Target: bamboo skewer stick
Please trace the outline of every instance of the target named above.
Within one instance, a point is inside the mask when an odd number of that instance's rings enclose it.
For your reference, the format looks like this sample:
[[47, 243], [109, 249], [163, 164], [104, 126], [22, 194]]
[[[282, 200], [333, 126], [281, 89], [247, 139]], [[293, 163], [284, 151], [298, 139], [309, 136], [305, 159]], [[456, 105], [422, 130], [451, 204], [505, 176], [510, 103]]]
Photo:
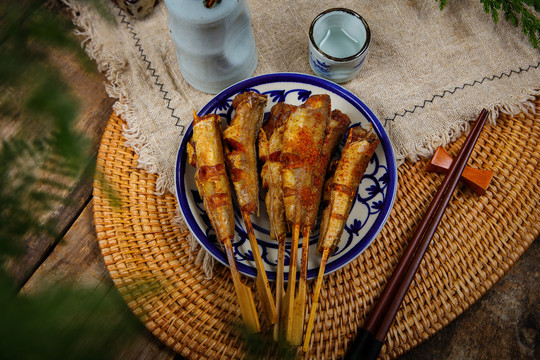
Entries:
[[307, 271], [309, 252], [309, 242], [310, 230], [309, 228], [301, 234], [303, 235], [302, 251], [300, 275], [298, 286], [298, 293], [295, 298], [293, 313], [293, 318], [292, 335], [289, 341], [293, 345], [301, 345], [304, 332], [303, 331], [304, 325], [305, 311], [307, 300]]
[[281, 336], [282, 327], [283, 323], [282, 318], [283, 308], [284, 288], [284, 271], [286, 240], [286, 235], [284, 234], [278, 238], [278, 254], [277, 265], [276, 288], [276, 296], [275, 300], [277, 320], [273, 330], [273, 336], [275, 341], [279, 340]]
[[306, 352], [308, 351], [314, 324], [315, 316], [317, 312], [319, 298], [323, 280], [326, 264], [329, 254], [329, 248], [324, 248], [323, 252], [315, 287], [312, 303], [309, 319], [307, 324], [303, 346], [303, 351]]
[[253, 227], [250, 216], [246, 211], [242, 211], [242, 215], [246, 228], [257, 270], [256, 284], [258, 293], [262, 300], [263, 306], [263, 310], [270, 324], [275, 324], [277, 321], [276, 309], [270, 286], [260, 253], [256, 237], [255, 236]]
[[253, 333], [260, 332], [260, 325], [251, 289], [242, 282], [237, 268], [230, 237], [223, 242], [223, 246], [225, 250], [227, 257], [231, 274], [243, 321], [246, 326], [248, 331]]
[[300, 224], [295, 224], [293, 227], [291, 248], [291, 252], [289, 264], [288, 280], [288, 284], [285, 297], [286, 307], [286, 317], [285, 321], [286, 333], [286, 339], [290, 341], [292, 334], [292, 329], [294, 318], [294, 308], [296, 281], [297, 257], [300, 228]]

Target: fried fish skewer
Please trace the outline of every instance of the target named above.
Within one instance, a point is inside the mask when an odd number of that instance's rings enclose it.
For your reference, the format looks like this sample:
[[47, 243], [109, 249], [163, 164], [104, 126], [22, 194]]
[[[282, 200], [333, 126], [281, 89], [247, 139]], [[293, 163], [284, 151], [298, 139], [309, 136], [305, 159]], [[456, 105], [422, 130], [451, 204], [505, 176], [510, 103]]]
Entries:
[[304, 352], [308, 350], [315, 317], [326, 264], [329, 254], [333, 253], [340, 240], [360, 182], [379, 142], [378, 138], [373, 132], [369, 132], [359, 126], [351, 129], [334, 174], [329, 183], [328, 189], [330, 193], [329, 203], [324, 210], [321, 225], [318, 249], [322, 254], [322, 258], [316, 283], [312, 305], [305, 336], [303, 347]]
[[267, 101], [267, 97], [253, 92], [246, 92], [235, 97], [232, 104], [235, 110], [235, 115], [223, 133], [223, 138], [226, 145], [225, 156], [228, 170], [232, 180], [242, 216], [246, 229], [257, 270], [256, 285], [263, 304], [264, 312], [270, 324], [275, 324], [277, 320], [276, 309], [268, 280], [251, 220], [250, 215], [259, 215], [259, 185], [257, 169], [256, 140], [263, 121], [264, 111]]
[[[281, 159], [283, 166], [283, 184], [285, 212], [288, 224], [293, 228], [289, 272], [289, 279], [286, 294], [286, 306], [288, 311], [286, 326], [286, 338], [292, 345], [300, 345], [302, 338], [298, 336], [297, 326], [303, 329], [304, 315], [301, 306], [295, 306], [297, 255], [300, 230], [306, 227], [307, 211], [311, 197], [311, 190], [315, 165], [319, 160], [322, 149], [326, 127], [330, 113], [330, 97], [326, 95], [313, 95], [307, 99], [305, 103], [294, 110], [289, 117], [285, 126]], [[302, 264], [307, 264], [308, 251], [302, 251]], [[305, 283], [302, 282], [299, 291], [305, 293], [306, 289]], [[307, 247], [309, 239], [305, 238], [304, 241]]]
[[280, 160], [283, 144], [283, 134], [285, 122], [295, 106], [281, 102], [272, 107], [269, 117], [261, 130], [259, 137], [259, 157], [264, 164], [261, 172], [262, 184], [267, 190], [265, 198], [265, 202], [270, 222], [270, 235], [272, 239], [277, 240], [278, 244], [278, 252], [276, 278], [276, 293], [275, 300], [277, 317], [278, 318], [273, 330], [274, 340], [278, 341], [281, 335], [281, 330], [283, 326], [284, 313], [282, 305], [284, 294], [284, 274], [286, 241], [287, 225], [283, 200], [282, 173], [283, 166]]
[[218, 240], [222, 245], [226, 253], [242, 317], [248, 331], [255, 332], [260, 331], [259, 321], [251, 289], [242, 283], [236, 264], [231, 242], [235, 234], [233, 205], [231, 195], [231, 190], [226, 172], [221, 133], [221, 120], [219, 116], [214, 114], [198, 117], [194, 111], [193, 130], [193, 137], [188, 147], [189, 163], [196, 166], [195, 182], [207, 213]]
[[307, 212], [306, 227], [314, 228], [317, 219], [324, 183], [332, 155], [340, 142], [346, 133], [351, 123], [350, 119], [347, 115], [336, 109], [332, 111], [326, 128], [321, 157], [318, 161], [314, 169], [315, 169], [312, 191], [312, 199], [309, 204], [309, 208]]
[[297, 343], [302, 342], [303, 332], [303, 328], [299, 322], [303, 321], [307, 300], [307, 264], [309, 248], [309, 239], [311, 230], [314, 228], [317, 218], [325, 178], [330, 160], [334, 151], [346, 132], [350, 124], [350, 120], [347, 115], [338, 110], [333, 110], [330, 115], [326, 128], [320, 157], [313, 169], [311, 188], [311, 197], [307, 204], [308, 206], [305, 224], [301, 230], [303, 239], [301, 264], [298, 294], [295, 299], [295, 316], [299, 319], [297, 325], [293, 329], [295, 333], [293, 337]]

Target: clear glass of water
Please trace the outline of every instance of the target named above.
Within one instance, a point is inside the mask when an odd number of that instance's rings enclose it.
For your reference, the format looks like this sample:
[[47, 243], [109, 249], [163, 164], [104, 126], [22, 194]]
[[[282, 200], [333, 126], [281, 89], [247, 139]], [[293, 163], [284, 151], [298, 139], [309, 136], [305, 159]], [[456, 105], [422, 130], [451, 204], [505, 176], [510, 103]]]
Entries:
[[371, 34], [367, 22], [357, 13], [352, 10], [344, 8], [332, 8], [321, 13], [312, 22], [309, 32], [309, 59], [310, 65], [315, 74], [338, 83], [344, 83], [354, 78], [359, 71], [365, 59], [371, 40]]

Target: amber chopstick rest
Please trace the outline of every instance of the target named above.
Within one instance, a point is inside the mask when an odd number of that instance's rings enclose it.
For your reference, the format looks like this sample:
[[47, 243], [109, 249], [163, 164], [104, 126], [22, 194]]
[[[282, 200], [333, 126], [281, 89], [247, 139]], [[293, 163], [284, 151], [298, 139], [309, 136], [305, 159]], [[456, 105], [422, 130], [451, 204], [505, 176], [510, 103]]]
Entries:
[[[493, 177], [494, 173], [493, 171], [484, 169], [479, 169], [468, 166], [466, 166], [460, 178], [465, 184], [479, 196], [485, 193]], [[453, 159], [442, 147], [438, 147], [426, 170], [429, 172], [434, 172], [446, 174], [451, 166]]]

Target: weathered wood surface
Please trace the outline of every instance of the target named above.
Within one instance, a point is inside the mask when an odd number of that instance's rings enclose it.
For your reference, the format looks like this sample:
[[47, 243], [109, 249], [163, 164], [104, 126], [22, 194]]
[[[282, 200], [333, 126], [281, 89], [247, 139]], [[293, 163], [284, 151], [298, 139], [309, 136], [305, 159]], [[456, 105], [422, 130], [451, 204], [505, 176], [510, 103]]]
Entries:
[[[77, 127], [89, 140], [91, 154], [96, 157], [100, 139], [112, 111], [113, 99], [108, 97], [105, 91], [104, 84], [105, 80], [103, 76], [96, 71], [88, 71], [80, 62], [75, 55], [58, 51], [52, 51], [51, 57], [72, 89], [74, 95], [80, 100], [81, 110], [77, 123]], [[9, 268], [19, 286], [24, 284], [36, 268], [46, 257], [61, 237], [75, 220], [81, 210], [91, 199], [93, 177], [89, 176], [81, 179], [75, 179], [67, 184], [67, 193], [72, 202], [68, 205], [62, 206], [54, 210], [58, 222], [57, 231], [59, 235], [56, 239], [46, 235], [27, 238], [25, 255], [10, 264]], [[88, 163], [89, 171], [93, 170], [93, 163]]]
[[[473, 359], [519, 359], [540, 358], [538, 343], [538, 329], [540, 314], [540, 299], [537, 286], [540, 275], [538, 264], [540, 257], [538, 239], [508, 273], [473, 306], [456, 320], [428, 341], [404, 356], [403, 359]], [[74, 205], [56, 212], [61, 224], [58, 239], [49, 240], [45, 236], [29, 239], [27, 255], [12, 266], [13, 273], [23, 292], [30, 292], [57, 281], [72, 281], [92, 287], [101, 286], [109, 287], [115, 291], [100, 255], [92, 219], [92, 180], [82, 179], [73, 183], [71, 191]], [[81, 129], [85, 129], [92, 140], [93, 151], [95, 155], [101, 134], [111, 113], [111, 109], [114, 99], [108, 98], [104, 90], [105, 79], [102, 75], [88, 72], [77, 64], [75, 58], [65, 54], [55, 54], [55, 58], [82, 102], [82, 112], [78, 122]], [[180, 358], [147, 331], [142, 328], [137, 337], [118, 355], [118, 359], [135, 359], [139, 360]]]

